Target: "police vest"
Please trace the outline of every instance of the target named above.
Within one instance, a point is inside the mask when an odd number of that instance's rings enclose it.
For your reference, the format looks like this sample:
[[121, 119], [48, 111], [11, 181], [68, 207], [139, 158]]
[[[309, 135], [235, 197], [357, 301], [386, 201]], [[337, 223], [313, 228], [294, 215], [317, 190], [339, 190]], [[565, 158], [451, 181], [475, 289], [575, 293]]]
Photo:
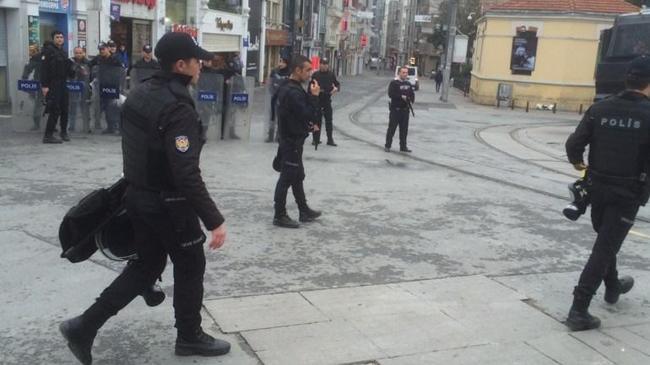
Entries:
[[144, 189], [158, 191], [173, 191], [173, 180], [163, 144], [163, 134], [165, 127], [165, 116], [180, 103], [187, 103], [193, 107], [194, 103], [188, 93], [174, 92], [168, 80], [154, 77], [139, 85], [130, 93], [122, 109], [122, 141], [124, 172], [124, 177], [131, 185]]
[[638, 179], [642, 173], [648, 173], [650, 146], [650, 101], [639, 94], [624, 93], [618, 95], [593, 105], [590, 112], [592, 118], [593, 132], [590, 144], [589, 164], [591, 170], [598, 174], [632, 180]]

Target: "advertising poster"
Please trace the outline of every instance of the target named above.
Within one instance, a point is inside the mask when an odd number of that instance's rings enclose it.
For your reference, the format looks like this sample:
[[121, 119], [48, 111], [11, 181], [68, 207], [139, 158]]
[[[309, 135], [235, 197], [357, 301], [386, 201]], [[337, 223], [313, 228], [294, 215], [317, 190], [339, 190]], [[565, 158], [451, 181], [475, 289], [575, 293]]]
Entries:
[[516, 72], [529, 73], [534, 71], [535, 67], [538, 38], [532, 34], [528, 35], [524, 34], [513, 37], [513, 42], [511, 58], [511, 71]]

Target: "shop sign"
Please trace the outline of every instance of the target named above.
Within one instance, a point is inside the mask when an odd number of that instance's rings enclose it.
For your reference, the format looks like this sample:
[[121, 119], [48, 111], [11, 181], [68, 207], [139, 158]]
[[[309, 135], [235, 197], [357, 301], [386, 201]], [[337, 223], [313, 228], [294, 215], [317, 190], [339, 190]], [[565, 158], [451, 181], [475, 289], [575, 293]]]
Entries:
[[215, 102], [217, 99], [217, 94], [216, 92], [206, 91], [201, 91], [201, 89], [198, 93], [198, 100], [201, 102]]
[[249, 100], [248, 95], [247, 93], [233, 93], [231, 98], [232, 104], [241, 105], [247, 105]]
[[129, 4], [127, 3], [132, 3], [136, 5], [140, 5], [145, 6], [150, 10], [155, 8], [156, 6], [157, 0], [115, 0], [119, 2]]
[[121, 9], [121, 5], [117, 4], [111, 4], [110, 9], [110, 15], [111, 21], [119, 22], [120, 21]]
[[266, 32], [266, 46], [289, 46], [289, 33], [283, 30], [279, 30], [267, 29]]
[[66, 81], [66, 86], [69, 92], [74, 93], [82, 93], [84, 89], [84, 82], [82, 81]]
[[417, 23], [431, 23], [432, 21], [432, 15], [415, 15], [414, 21]]
[[214, 20], [216, 20], [216, 26], [222, 31], [223, 31], [227, 29], [231, 31], [233, 30], [234, 26], [234, 25], [230, 19], [229, 21], [229, 19], [224, 22], [221, 17], [218, 17]]
[[69, 0], [39, 0], [39, 9], [46, 12], [56, 12], [67, 13], [69, 9]]
[[38, 91], [40, 89], [40, 85], [39, 81], [31, 80], [18, 80], [17, 85], [18, 90], [21, 91], [30, 93]]
[[197, 39], [198, 35], [198, 28], [196, 27], [191, 26], [182, 24], [172, 24], [172, 32], [181, 32], [186, 33], [190, 35], [195, 39]]
[[84, 19], [78, 19], [77, 22], [77, 30], [78, 46], [84, 48], [86, 47], [87, 38], [86, 37], [87, 25], [87, 21]]
[[39, 45], [40, 43], [40, 28], [39, 17], [37, 16], [28, 16], [28, 33], [29, 45]]

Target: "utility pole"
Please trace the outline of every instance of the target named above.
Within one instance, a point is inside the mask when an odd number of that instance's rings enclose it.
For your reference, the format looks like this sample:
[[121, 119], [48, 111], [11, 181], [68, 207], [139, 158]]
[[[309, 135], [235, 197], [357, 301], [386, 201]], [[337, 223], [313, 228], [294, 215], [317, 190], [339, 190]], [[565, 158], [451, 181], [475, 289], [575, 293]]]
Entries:
[[456, 23], [458, 0], [449, 0], [449, 11], [448, 34], [448, 38], [446, 52], [445, 63], [443, 71], [443, 82], [440, 100], [444, 102], [448, 102], [448, 98], [450, 86], [451, 69], [453, 58], [453, 50], [455, 41], [456, 29]]

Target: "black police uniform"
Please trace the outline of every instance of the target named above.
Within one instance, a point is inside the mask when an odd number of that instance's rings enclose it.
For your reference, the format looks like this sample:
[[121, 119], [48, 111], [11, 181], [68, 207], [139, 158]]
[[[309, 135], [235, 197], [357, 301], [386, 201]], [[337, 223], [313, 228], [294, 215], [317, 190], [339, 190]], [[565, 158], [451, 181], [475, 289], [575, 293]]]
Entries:
[[[334, 87], [340, 90], [340, 84], [336, 78], [336, 75], [331, 71], [321, 72], [323, 71], [317, 71], [312, 74], [312, 79], [317, 81], [321, 87], [321, 91], [319, 95], [319, 111], [321, 115], [318, 119], [317, 124], [320, 128], [322, 121], [321, 117], [325, 117], [325, 126], [328, 140], [327, 145], [335, 145], [333, 138], [333, 113], [331, 101], [332, 91]], [[320, 131], [314, 132], [314, 139], [319, 141]]]
[[[224, 220], [205, 187], [199, 166], [200, 155], [205, 139], [193, 100], [188, 89], [192, 77], [165, 71], [161, 71], [131, 91], [122, 109], [122, 143], [125, 181], [130, 185], [126, 188], [125, 205], [134, 230], [138, 259], [130, 263], [82, 316], [63, 322], [60, 328], [75, 356], [84, 363], [90, 363], [92, 342], [99, 328], [110, 318], [153, 284], [163, 271], [169, 255], [174, 266], [174, 306], [177, 332], [176, 354], [214, 356], [227, 353], [230, 347], [229, 343], [212, 338], [201, 330], [201, 312], [203, 294], [203, 280], [206, 262], [203, 247], [206, 238], [200, 226], [199, 218], [208, 230], [214, 230], [223, 224]], [[189, 35], [182, 33], [167, 33], [159, 42], [155, 52], [169, 58], [170, 63], [179, 58], [195, 58], [208, 59], [208, 52], [198, 47]]]
[[[120, 73], [120, 79], [115, 80], [100, 74], [103, 72], [108, 72], [111, 68], [115, 70], [123, 70], [121, 62], [116, 55], [111, 54], [105, 57], [100, 55], [97, 56], [90, 61], [91, 73], [91, 81], [97, 78], [106, 82], [109, 82], [114, 85], [122, 85], [122, 80], [121, 79], [122, 75]], [[118, 129], [119, 119], [119, 115], [117, 112], [116, 103], [116, 99], [102, 98], [101, 96], [101, 92], [99, 92], [99, 108], [95, 108], [95, 129], [101, 129], [101, 113], [105, 112], [107, 128], [101, 133], [105, 134], [112, 134]], [[116, 75], [112, 77], [118, 77]]]
[[[43, 53], [39, 52], [34, 55], [30, 57], [28, 64], [24, 68], [22, 78], [24, 80], [28, 79], [30, 74], [33, 72], [33, 80], [40, 81], [41, 75], [42, 54]], [[43, 106], [42, 101], [43, 97], [42, 92], [40, 89], [34, 93], [29, 96], [34, 99], [33, 122], [34, 124], [31, 130], [39, 130], [42, 116]]]
[[[132, 76], [131, 72], [133, 69], [150, 70], [159, 70], [161, 69], [160, 65], [158, 61], [152, 58], [151, 60], [147, 62], [143, 57], [142, 59], [138, 60], [131, 68], [128, 73]], [[134, 82], [142, 82], [146, 77], [146, 76], [137, 75], [137, 71], [136, 70], [136, 75], [138, 76], [138, 80], [132, 80], [132, 84]]]
[[278, 91], [278, 104], [277, 108], [279, 129], [279, 140], [278, 157], [280, 164], [280, 176], [276, 185], [274, 198], [275, 206], [275, 220], [280, 219], [287, 216], [286, 207], [286, 197], [290, 186], [295, 199], [301, 213], [302, 221], [308, 220], [309, 214], [304, 214], [310, 211], [307, 203], [303, 185], [305, 175], [302, 157], [304, 140], [308, 137], [311, 125], [318, 117], [318, 97], [307, 94], [299, 82], [290, 78]]
[[[645, 205], [648, 199], [646, 189], [648, 169], [650, 162], [650, 100], [638, 91], [628, 90], [595, 104], [588, 110], [573, 134], [568, 138], [566, 145], [567, 157], [572, 164], [582, 163], [585, 146], [590, 145], [588, 160], [589, 164], [587, 178], [590, 183], [587, 188], [591, 201], [591, 215], [593, 227], [598, 234], [590, 256], [580, 276], [578, 284], [574, 290], [574, 302], [567, 323], [573, 329], [596, 328], [600, 322], [593, 317], [597, 324], [593, 327], [581, 328], [580, 314], [586, 314], [591, 299], [604, 280], [606, 290], [605, 299], [612, 302], [612, 292], [617, 301], [621, 283], [618, 276], [616, 257], [627, 234], [633, 224], [640, 205]], [[646, 77], [650, 77], [650, 68]]]
[[389, 117], [389, 124], [386, 137], [385, 149], [388, 150], [391, 148], [393, 138], [398, 125], [399, 127], [400, 151], [408, 151], [407, 144], [407, 140], [409, 117], [409, 102], [404, 100], [401, 96], [405, 96], [412, 104], [415, 100], [415, 94], [411, 85], [407, 80], [402, 81], [398, 79], [393, 81], [389, 84], [388, 93], [390, 100], [389, 108], [390, 112]]
[[60, 131], [61, 137], [65, 140], [69, 140], [67, 133], [68, 123], [68, 109], [69, 97], [66, 82], [69, 77], [73, 77], [72, 61], [67, 56], [64, 50], [58, 47], [51, 41], [46, 41], [42, 54], [41, 81], [41, 86], [49, 89], [46, 99], [46, 110], [49, 114], [45, 131], [44, 142], [60, 142], [52, 136], [57, 122], [60, 118]]

